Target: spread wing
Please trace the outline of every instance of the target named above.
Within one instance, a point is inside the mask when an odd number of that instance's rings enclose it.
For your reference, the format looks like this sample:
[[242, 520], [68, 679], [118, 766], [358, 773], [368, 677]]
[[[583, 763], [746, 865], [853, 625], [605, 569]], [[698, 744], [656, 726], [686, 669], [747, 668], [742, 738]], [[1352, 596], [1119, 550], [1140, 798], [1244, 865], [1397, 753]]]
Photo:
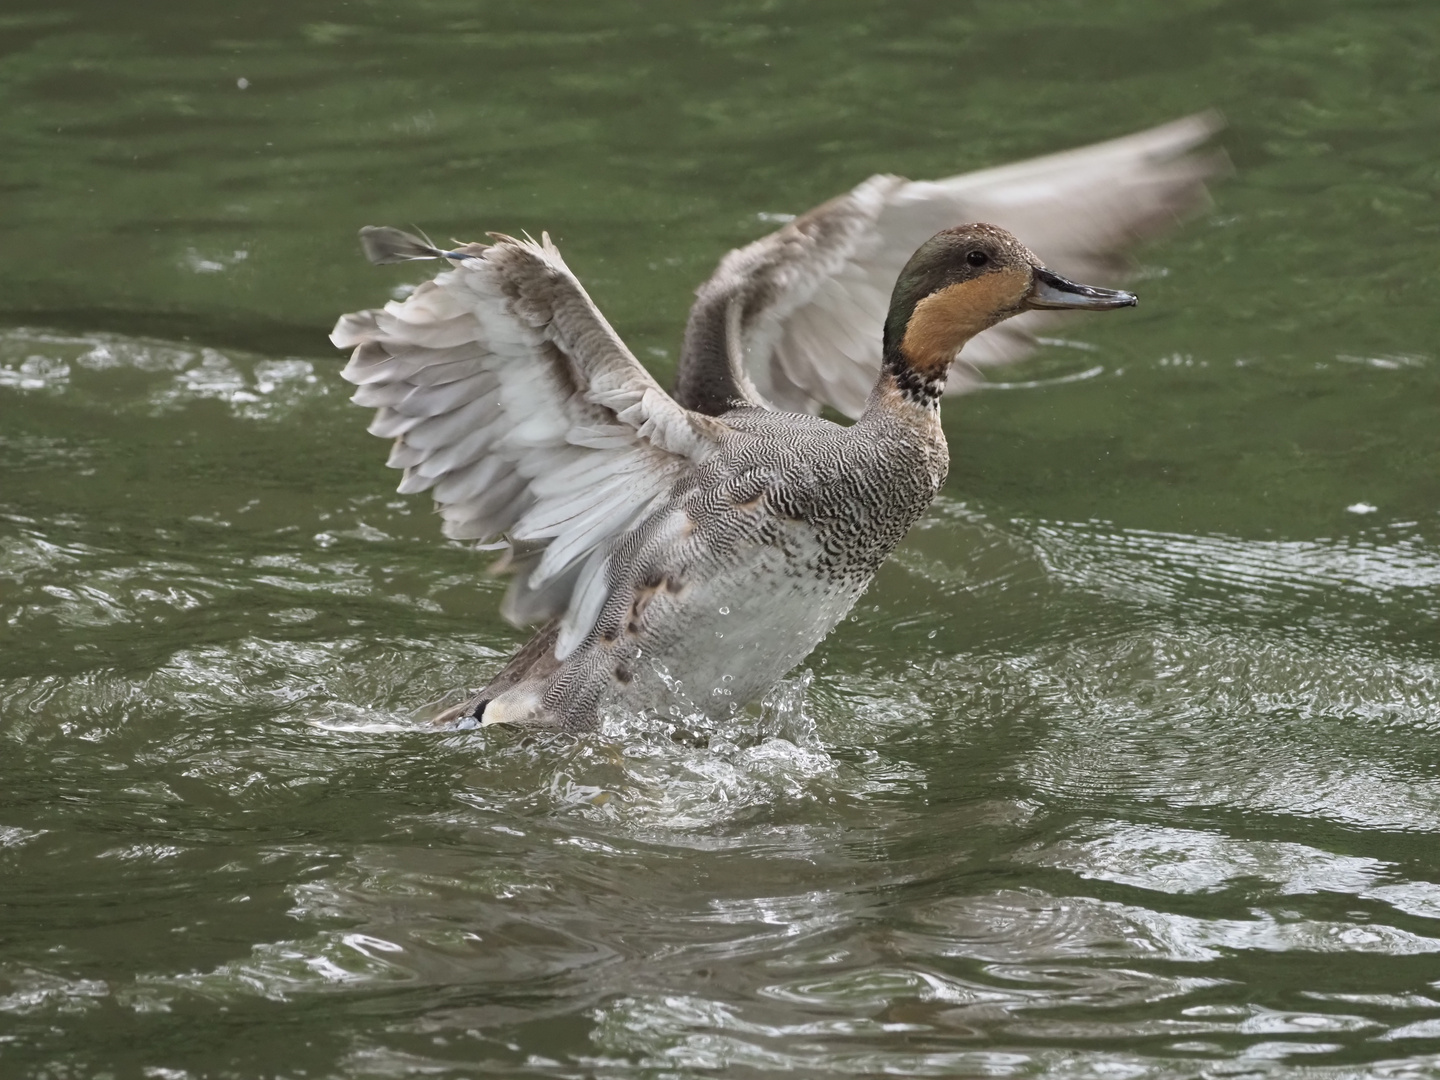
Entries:
[[[824, 403], [854, 418], [862, 411], [879, 371], [882, 328], [895, 280], [911, 254], [936, 231], [966, 222], [986, 221], [1011, 230], [1057, 272], [1100, 284], [1124, 271], [1126, 249], [1163, 231], [1207, 200], [1204, 181], [1225, 168], [1224, 155], [1191, 152], [1219, 129], [1219, 117], [1204, 113], [1105, 143], [937, 181], [909, 181], [897, 176], [876, 176], [749, 246], [729, 253], [698, 294], [681, 361], [676, 397], [684, 405], [712, 413], [721, 399], [746, 400], [798, 411], [815, 411]], [[1034, 330], [1063, 315], [1033, 312], [1005, 322], [970, 341], [950, 375], [949, 392], [963, 392], [976, 384], [975, 368], [1017, 360], [1034, 348]]]
[[494, 245], [471, 244], [447, 253], [395, 229], [366, 229], [361, 240], [373, 262], [443, 257], [452, 265], [401, 302], [341, 317], [330, 338], [338, 347], [355, 349], [342, 375], [358, 387], [352, 401], [378, 409], [369, 431], [394, 441], [388, 464], [404, 470], [399, 492], [432, 491], [448, 536], [510, 546], [508, 568], [516, 574], [501, 612], [516, 624], [563, 616], [556, 654], [563, 659], [588, 633], [608, 591], [604, 564], [612, 542], [665, 499], [673, 483], [711, 454], [724, 427], [677, 405], [639, 364], [600, 313], [546, 236], [540, 244], [499, 237]]

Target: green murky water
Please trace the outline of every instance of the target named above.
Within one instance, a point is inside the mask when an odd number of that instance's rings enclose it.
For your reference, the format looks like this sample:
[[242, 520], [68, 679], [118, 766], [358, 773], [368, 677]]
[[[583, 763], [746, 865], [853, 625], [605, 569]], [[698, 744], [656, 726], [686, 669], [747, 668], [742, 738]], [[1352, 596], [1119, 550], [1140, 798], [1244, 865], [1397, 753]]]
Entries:
[[[50, 1078], [906, 1075], [1399, 1077], [1440, 1075], [1440, 321], [1440, 7], [1327, 0], [706, 4], [8, 0], [0, 12], [0, 1076]], [[1210, 105], [1224, 109], [1235, 172], [1210, 213], [1146, 254], [1139, 311], [1076, 326], [1087, 352], [1050, 348], [1017, 371], [1020, 381], [1101, 365], [1088, 381], [978, 394], [946, 407], [955, 461], [947, 491], [859, 608], [764, 711], [682, 741], [638, 718], [581, 740], [415, 731], [410, 709], [491, 672], [521, 637], [499, 620], [481, 556], [441, 540], [424, 499], [400, 498], [323, 337], [338, 312], [379, 302], [408, 275], [365, 267], [353, 238], [361, 223], [419, 224], [440, 237], [548, 228], [636, 353], [668, 376], [690, 292], [722, 252], [878, 170], [934, 177], [1121, 133]]]

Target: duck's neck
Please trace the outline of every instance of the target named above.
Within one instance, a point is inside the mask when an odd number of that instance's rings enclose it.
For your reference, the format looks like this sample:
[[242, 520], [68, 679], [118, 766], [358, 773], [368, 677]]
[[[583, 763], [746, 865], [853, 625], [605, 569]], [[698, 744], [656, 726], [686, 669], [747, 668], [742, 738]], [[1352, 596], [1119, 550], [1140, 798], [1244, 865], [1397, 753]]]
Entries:
[[940, 399], [945, 389], [950, 363], [949, 357], [929, 356], [921, 359], [905, 348], [904, 341], [896, 341], [886, 334], [880, 375], [867, 405], [865, 416], [901, 418], [938, 423]]
[[892, 356], [887, 348], [883, 361], [881, 373], [871, 393], [865, 410], [850, 431], [868, 446], [880, 449], [888, 459], [886, 475], [898, 481], [901, 477], [919, 478], [928, 492], [921, 507], [940, 490], [948, 471], [949, 453], [941, 420], [940, 398], [944, 391], [946, 367], [931, 374], [921, 370], [903, 356]]
[[901, 350], [887, 350], [882, 359], [881, 375], [876, 389], [885, 389], [900, 398], [907, 407], [924, 411], [938, 409], [940, 399], [944, 392], [948, 375], [948, 364], [923, 366], [916, 363]]

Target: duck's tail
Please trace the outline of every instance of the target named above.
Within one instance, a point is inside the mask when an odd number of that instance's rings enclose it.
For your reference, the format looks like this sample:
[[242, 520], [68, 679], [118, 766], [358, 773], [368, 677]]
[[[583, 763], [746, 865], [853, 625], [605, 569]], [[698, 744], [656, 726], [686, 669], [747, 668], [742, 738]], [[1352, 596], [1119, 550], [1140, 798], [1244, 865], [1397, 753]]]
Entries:
[[[560, 618], [550, 620], [524, 647], [518, 651], [484, 688], [461, 703], [438, 715], [430, 722], [437, 727], [453, 727], [472, 717], [482, 725], [506, 721], [486, 716], [486, 708], [498, 697], [522, 683], [541, 682], [554, 672], [560, 663], [555, 659], [555, 647], [560, 631]], [[548, 726], [541, 723], [531, 722], [526, 726]]]

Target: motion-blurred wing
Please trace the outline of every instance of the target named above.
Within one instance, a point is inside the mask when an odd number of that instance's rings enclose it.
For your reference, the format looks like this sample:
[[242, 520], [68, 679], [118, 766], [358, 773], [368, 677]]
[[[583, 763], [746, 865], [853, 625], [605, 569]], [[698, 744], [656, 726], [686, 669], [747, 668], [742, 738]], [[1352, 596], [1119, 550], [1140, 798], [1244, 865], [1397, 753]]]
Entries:
[[[681, 363], [677, 397], [688, 408], [705, 408], [705, 398], [692, 388], [715, 383], [716, 356], [729, 355], [747, 371], [755, 392], [736, 394], [802, 412], [829, 405], [852, 417], [860, 415], [879, 372], [882, 328], [894, 283], [909, 256], [938, 230], [982, 220], [1009, 229], [1056, 271], [1079, 280], [1103, 282], [1122, 272], [1128, 248], [1162, 232], [1206, 201], [1205, 180], [1225, 168], [1224, 155], [1191, 152], [1220, 128], [1218, 116], [1204, 113], [1105, 143], [937, 181], [910, 181], [894, 176], [876, 176], [749, 246], [729, 253], [699, 293]], [[974, 368], [1016, 360], [1034, 348], [1034, 328], [1061, 316], [1035, 312], [1012, 319], [972, 339], [950, 376], [949, 392], [958, 393], [975, 386]], [[706, 339], [721, 328], [739, 328], [740, 346], [727, 339], [724, 350], [704, 350]]]
[[661, 389], [617, 337], [547, 238], [540, 244], [499, 237], [493, 246], [473, 244], [446, 253], [394, 229], [366, 229], [361, 238], [373, 262], [442, 257], [452, 265], [403, 301], [341, 317], [330, 339], [339, 347], [355, 349], [342, 375], [358, 387], [352, 401], [378, 409], [369, 431], [395, 441], [387, 464], [404, 470], [401, 493], [432, 491], [448, 537], [509, 543], [509, 567], [516, 575], [501, 611], [516, 624], [563, 616], [557, 656], [567, 656], [589, 631], [608, 591], [604, 566], [611, 543], [666, 497], [673, 482], [709, 455], [722, 428], [718, 421], [683, 410]]

